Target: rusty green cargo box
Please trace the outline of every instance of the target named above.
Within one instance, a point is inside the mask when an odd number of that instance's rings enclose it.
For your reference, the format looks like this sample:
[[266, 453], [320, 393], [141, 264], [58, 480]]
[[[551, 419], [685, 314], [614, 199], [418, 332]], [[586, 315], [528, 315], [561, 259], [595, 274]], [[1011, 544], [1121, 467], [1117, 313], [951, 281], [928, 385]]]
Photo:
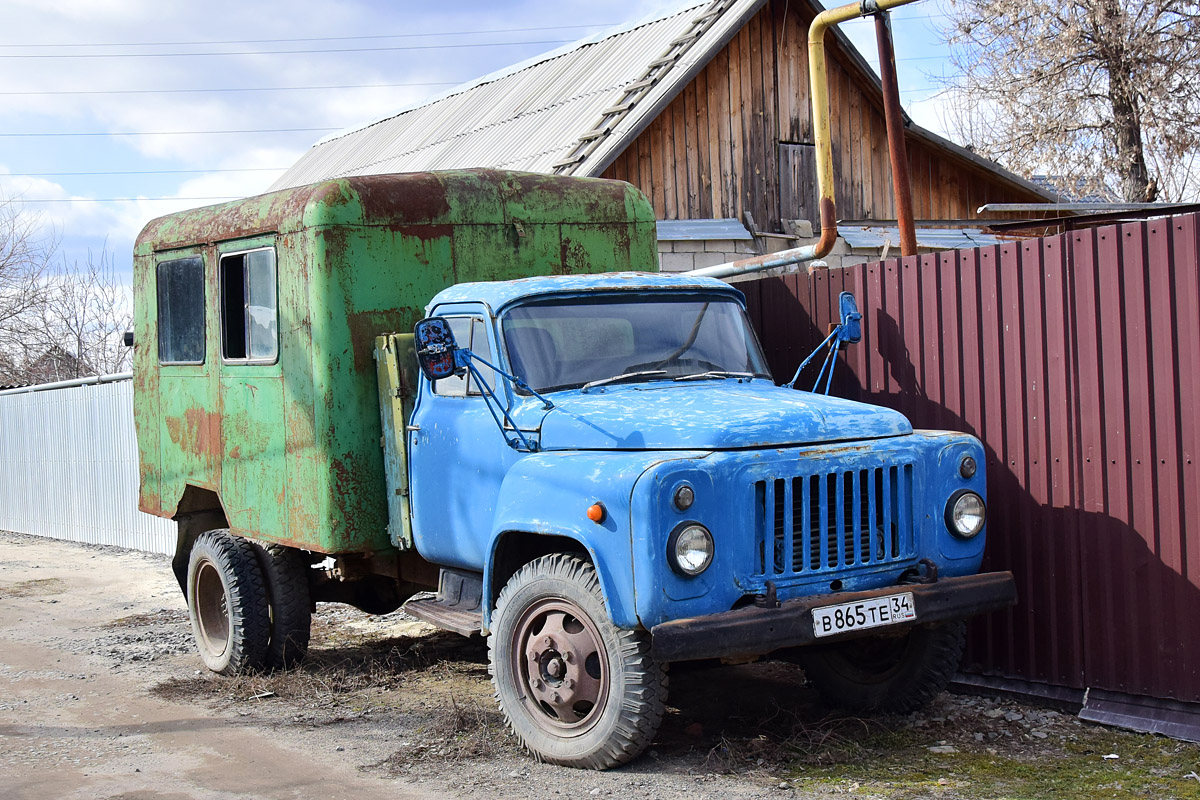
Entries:
[[345, 178], [166, 216], [148, 223], [135, 247], [135, 417], [141, 469], [140, 509], [176, 520], [198, 513], [220, 518], [236, 533], [323, 553], [370, 553], [390, 549], [374, 349], [377, 334], [411, 330], [435, 292], [455, 283], [551, 274], [656, 269], [655, 223], [651, 207], [641, 193], [621, 182], [475, 170]]

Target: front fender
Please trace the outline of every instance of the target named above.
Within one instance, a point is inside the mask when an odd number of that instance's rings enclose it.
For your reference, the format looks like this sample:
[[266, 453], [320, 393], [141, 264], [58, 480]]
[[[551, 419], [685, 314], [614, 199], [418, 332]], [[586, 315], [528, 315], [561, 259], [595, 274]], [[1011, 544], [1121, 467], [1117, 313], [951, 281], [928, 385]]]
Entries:
[[[587, 552], [597, 572], [607, 610], [614, 624], [625, 629], [639, 627], [634, 601], [631, 495], [638, 478], [647, 470], [664, 461], [700, 458], [707, 454], [673, 451], [647, 452], [549, 452], [530, 455], [516, 463], [503, 480], [485, 563], [483, 598], [493, 598], [500, 587], [495, 585], [496, 555], [504, 535], [516, 532], [565, 537], [579, 543]], [[596, 502], [602, 503], [607, 513], [601, 523], [592, 522], [585, 513]], [[492, 602], [484, 602], [484, 628], [490, 630]]]

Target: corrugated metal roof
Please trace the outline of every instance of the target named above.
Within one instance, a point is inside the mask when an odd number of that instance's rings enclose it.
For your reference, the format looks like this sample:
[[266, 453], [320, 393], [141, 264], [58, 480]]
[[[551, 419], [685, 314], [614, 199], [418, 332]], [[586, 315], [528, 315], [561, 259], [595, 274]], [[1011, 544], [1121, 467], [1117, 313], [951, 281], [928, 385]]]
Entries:
[[715, 219], [658, 220], [657, 225], [657, 237], [659, 241], [701, 241], [724, 240], [752, 240], [753, 236], [739, 220], [729, 218]]
[[[484, 167], [596, 177], [604, 171], [765, 4], [767, 0], [680, 0], [681, 5], [666, 15], [626, 24], [475, 80], [359, 128], [333, 135], [317, 143], [270, 187], [271, 191], [352, 175]], [[908, 121], [908, 132], [1004, 178], [1029, 191], [1053, 199], [1049, 192], [964, 148]], [[879, 78], [842, 31], [835, 27], [831, 33], [842, 51], [879, 90]], [[824, 8], [818, 0], [798, 0], [816, 12]]]
[[[672, 98], [766, 0], [720, 0], [693, 3], [665, 17], [609, 31], [456, 88], [443, 95], [353, 131], [331, 136], [319, 142], [270, 187], [275, 191], [332, 177], [475, 167], [491, 167], [547, 173], [575, 149], [580, 137], [601, 122], [604, 113], [624, 98], [626, 88], [642, 79], [678, 38], [700, 25], [704, 32], [676, 60], [655, 72], [656, 81], [628, 112], [609, 122], [611, 128], [583, 162], [569, 172], [578, 175], [598, 175], [651, 120], [663, 101]], [[701, 24], [697, 22], [714, 10], [722, 13]]]
[[[957, 229], [939, 228], [916, 228], [917, 243], [919, 247], [942, 250], [971, 248], [999, 244], [1000, 240], [995, 236], [982, 233], [980, 229], [962, 228]], [[898, 227], [854, 226], [838, 225], [838, 235], [848, 243], [851, 248], [881, 248], [886, 243], [898, 248], [900, 240]]]

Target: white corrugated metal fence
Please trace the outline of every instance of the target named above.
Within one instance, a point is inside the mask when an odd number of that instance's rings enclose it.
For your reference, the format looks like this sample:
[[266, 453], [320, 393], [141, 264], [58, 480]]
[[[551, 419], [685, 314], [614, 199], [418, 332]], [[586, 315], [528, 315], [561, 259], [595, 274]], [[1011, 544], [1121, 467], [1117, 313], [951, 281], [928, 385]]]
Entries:
[[112, 545], [160, 553], [174, 552], [175, 524], [143, 513], [137, 510], [138, 462], [133, 420], [132, 380], [128, 379], [34, 391], [0, 393], [0, 529], [72, 541]]

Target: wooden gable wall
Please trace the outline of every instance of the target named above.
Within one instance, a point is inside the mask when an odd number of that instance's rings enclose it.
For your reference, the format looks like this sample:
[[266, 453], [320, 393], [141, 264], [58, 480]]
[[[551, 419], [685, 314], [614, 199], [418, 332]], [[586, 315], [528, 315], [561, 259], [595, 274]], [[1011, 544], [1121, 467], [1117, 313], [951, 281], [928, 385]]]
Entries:
[[[818, 220], [806, 36], [813, 12], [803, 3], [774, 0], [764, 6], [629, 147], [603, 172], [603, 177], [625, 180], [645, 191], [660, 219], [732, 217], [741, 220], [748, 210], [760, 231], [781, 232], [780, 218]], [[895, 213], [882, 100], [874, 82], [854, 65], [831, 34], [827, 37], [837, 208], [839, 219], [895, 219]], [[909, 133], [907, 143], [916, 219], [969, 219], [984, 202], [1033, 202], [1043, 199], [948, 151]]]

